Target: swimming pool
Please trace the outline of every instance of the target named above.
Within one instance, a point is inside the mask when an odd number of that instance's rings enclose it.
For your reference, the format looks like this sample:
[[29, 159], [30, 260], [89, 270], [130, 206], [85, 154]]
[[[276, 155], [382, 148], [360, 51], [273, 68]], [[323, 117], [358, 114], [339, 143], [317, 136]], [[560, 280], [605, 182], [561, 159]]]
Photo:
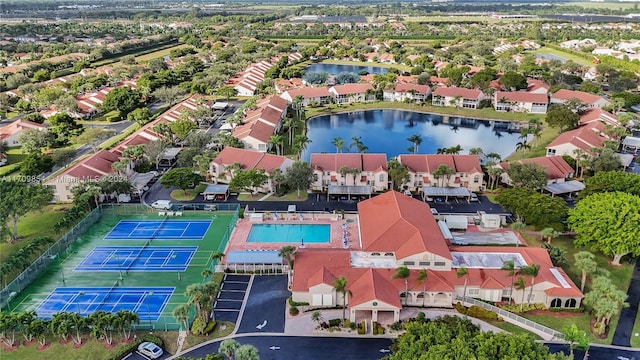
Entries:
[[301, 243], [303, 238], [305, 243], [330, 243], [330, 224], [253, 224], [248, 237], [247, 242], [267, 243]]

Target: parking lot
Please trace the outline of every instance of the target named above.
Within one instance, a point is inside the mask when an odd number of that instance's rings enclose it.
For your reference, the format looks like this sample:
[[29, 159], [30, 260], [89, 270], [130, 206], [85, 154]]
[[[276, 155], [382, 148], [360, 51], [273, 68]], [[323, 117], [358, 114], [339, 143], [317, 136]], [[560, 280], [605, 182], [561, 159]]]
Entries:
[[247, 289], [250, 281], [250, 276], [246, 275], [236, 275], [226, 274], [223, 280], [219, 294], [214, 304], [214, 316], [217, 321], [223, 321], [236, 322], [238, 318]]
[[287, 300], [291, 295], [287, 288], [287, 282], [288, 280], [286, 275], [265, 275], [263, 276], [254, 276], [249, 295], [237, 333], [272, 332], [284, 333], [285, 325], [285, 312], [287, 308]]

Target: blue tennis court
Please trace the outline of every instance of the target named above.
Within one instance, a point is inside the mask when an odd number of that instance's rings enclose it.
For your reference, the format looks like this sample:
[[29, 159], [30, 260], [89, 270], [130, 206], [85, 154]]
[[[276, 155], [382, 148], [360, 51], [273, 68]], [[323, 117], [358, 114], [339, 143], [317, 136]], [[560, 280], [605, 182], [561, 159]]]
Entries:
[[39, 317], [46, 318], [51, 318], [54, 314], [62, 311], [79, 313], [84, 316], [98, 311], [115, 312], [122, 310], [129, 310], [137, 313], [141, 320], [157, 321], [174, 291], [175, 287], [127, 287], [105, 288], [101, 287], [77, 288], [55, 288], [37, 308], [36, 312]]
[[211, 220], [175, 220], [122, 220], [106, 235], [105, 240], [146, 240], [150, 239], [157, 240], [177, 239], [184, 240], [201, 240], [208, 230], [211, 224]]
[[130, 271], [134, 272], [157, 271], [185, 271], [198, 247], [196, 246], [151, 246], [146, 247], [138, 246], [98, 246], [93, 249], [82, 261], [75, 269], [75, 271]]

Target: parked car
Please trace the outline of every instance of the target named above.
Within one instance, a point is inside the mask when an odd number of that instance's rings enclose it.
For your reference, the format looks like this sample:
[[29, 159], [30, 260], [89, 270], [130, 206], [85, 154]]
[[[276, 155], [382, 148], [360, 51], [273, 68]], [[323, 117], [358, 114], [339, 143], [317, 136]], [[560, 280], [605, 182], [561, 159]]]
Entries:
[[171, 209], [172, 205], [171, 201], [167, 200], [158, 200], [154, 202], [151, 205], [152, 208], [157, 209], [167, 210]]
[[138, 347], [138, 352], [143, 355], [151, 359], [156, 359], [160, 358], [163, 354], [163, 350], [157, 345], [151, 342], [142, 342]]
[[413, 196], [411, 192], [412, 191], [406, 190], [404, 191], [404, 195], [411, 197]]
[[470, 198], [469, 200], [474, 202], [478, 202], [479, 200], [478, 196], [476, 195], [478, 194], [472, 193], [470, 194]]
[[434, 215], [438, 215], [438, 210], [434, 208], [432, 208], [430, 209], [432, 214]]

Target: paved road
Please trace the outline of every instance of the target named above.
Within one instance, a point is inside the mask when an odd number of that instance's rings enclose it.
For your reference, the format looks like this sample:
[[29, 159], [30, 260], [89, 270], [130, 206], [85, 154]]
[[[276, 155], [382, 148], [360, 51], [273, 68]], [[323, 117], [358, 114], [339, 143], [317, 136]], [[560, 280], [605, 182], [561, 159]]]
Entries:
[[221, 289], [214, 305], [214, 313], [216, 321], [227, 321], [236, 323], [239, 315], [244, 297], [249, 284], [250, 276], [246, 275], [236, 275], [226, 274], [221, 285]]
[[[602, 360], [606, 359], [615, 360], [636, 360], [640, 359], [640, 351], [636, 350], [621, 349], [613, 347], [605, 347], [592, 345], [589, 350], [588, 359], [591, 360]], [[553, 353], [563, 352], [569, 354], [568, 346], [563, 344], [549, 343], [544, 344], [548, 346]], [[576, 351], [574, 353], [574, 359], [579, 360], [585, 359], [583, 351]]]
[[[334, 359], [367, 360], [379, 359], [384, 355], [379, 349], [388, 349], [392, 340], [383, 338], [366, 338], [361, 339], [353, 338], [309, 337], [274, 336], [251, 336], [235, 338], [241, 344], [252, 344], [258, 349], [261, 360], [321, 360]], [[211, 353], [218, 353], [219, 341], [182, 354], [183, 357], [203, 357]], [[276, 350], [271, 350], [272, 345], [280, 348]]]
[[630, 306], [622, 309], [612, 342], [613, 345], [624, 346], [629, 347], [631, 336], [636, 336], [632, 333], [635, 319], [638, 312], [638, 308], [640, 301], [640, 260], [636, 260], [631, 282], [629, 286], [627, 302], [628, 302]]

